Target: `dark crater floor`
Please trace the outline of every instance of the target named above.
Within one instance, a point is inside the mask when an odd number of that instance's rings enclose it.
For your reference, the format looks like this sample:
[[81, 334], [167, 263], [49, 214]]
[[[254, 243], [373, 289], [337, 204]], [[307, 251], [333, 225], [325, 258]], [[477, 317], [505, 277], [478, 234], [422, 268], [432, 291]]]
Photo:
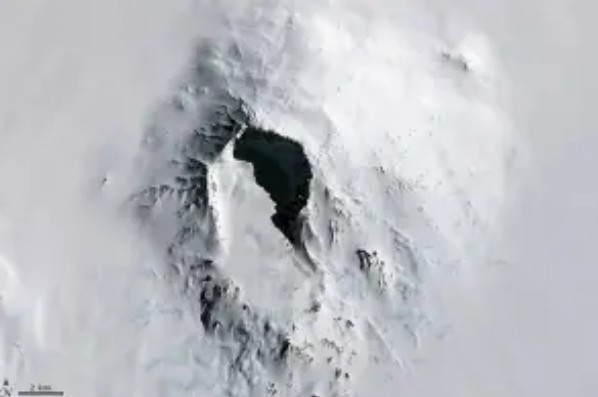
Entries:
[[275, 212], [271, 218], [274, 224], [283, 234], [292, 245], [297, 245], [300, 241], [301, 224], [302, 222], [300, 213], [307, 203], [310, 192], [310, 184], [312, 177], [311, 167], [302, 147], [298, 142], [279, 135], [272, 131], [261, 129], [250, 125], [235, 142], [233, 154], [235, 159], [251, 163], [254, 169], [254, 174], [257, 184], [265, 190], [275, 204]]

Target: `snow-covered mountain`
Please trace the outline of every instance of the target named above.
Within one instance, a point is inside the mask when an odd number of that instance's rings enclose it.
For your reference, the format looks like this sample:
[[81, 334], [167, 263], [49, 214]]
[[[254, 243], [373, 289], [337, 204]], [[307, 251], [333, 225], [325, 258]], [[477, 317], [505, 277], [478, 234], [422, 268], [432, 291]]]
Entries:
[[[66, 183], [47, 182], [48, 198], [37, 185], [16, 182], [10, 170], [23, 168], [22, 158], [3, 160], [3, 179], [13, 192], [0, 203], [6, 237], [0, 271], [3, 318], [2, 372], [21, 383], [40, 376], [80, 395], [257, 396], [394, 396], [393, 383], [410, 367], [414, 349], [426, 334], [437, 332], [430, 288], [447, 274], [464, 270], [486, 259], [485, 248], [504, 199], [515, 142], [503, 106], [504, 78], [490, 42], [481, 31], [448, 32], [436, 23], [437, 13], [416, 5], [350, 1], [310, 3], [235, 0], [230, 2], [204, 1], [186, 10], [199, 28], [189, 29], [186, 61], [180, 48], [175, 64], [143, 103], [133, 104], [135, 119], [104, 124], [88, 142], [79, 128], [126, 112], [127, 101], [118, 101], [99, 117], [88, 117], [98, 106], [76, 108], [78, 92], [93, 80], [83, 75], [64, 106], [39, 119], [55, 121], [56, 133], [43, 138], [56, 149], [65, 162], [56, 167]], [[108, 79], [110, 90], [99, 106], [119, 96], [118, 89], [140, 90]], [[33, 277], [43, 258], [49, 258], [45, 281]], [[21, 196], [42, 198], [35, 211], [22, 204]], [[45, 166], [35, 163], [26, 178], [54, 180], [37, 175]], [[6, 147], [21, 148], [21, 143], [5, 132]], [[86, 93], [93, 99], [101, 86], [94, 83]], [[40, 254], [27, 256], [23, 243]], [[145, 7], [132, 1], [132, 11]], [[152, 57], [162, 56], [150, 46]], [[133, 11], [121, 14], [134, 19]]]
[[[218, 373], [206, 387], [215, 394], [244, 395], [369, 395], [370, 379], [398, 373], [430, 320], [425, 308], [425, 282], [434, 272], [483, 258], [483, 244], [501, 204], [511, 137], [496, 96], [496, 67], [484, 37], [473, 33], [457, 45], [396, 28], [396, 20], [373, 8], [362, 16], [346, 4], [318, 8], [253, 2], [239, 5], [235, 12], [221, 11], [227, 31], [198, 43], [196, 55], [173, 98], [158, 112], [148, 141], [149, 153], [164, 163], [150, 166], [151, 187], [144, 191], [143, 220], [166, 251], [182, 290], [202, 324], [205, 343], [218, 346], [210, 361]], [[285, 211], [290, 220], [280, 221], [286, 203], [295, 209]], [[367, 25], [368, 35], [359, 34]]]

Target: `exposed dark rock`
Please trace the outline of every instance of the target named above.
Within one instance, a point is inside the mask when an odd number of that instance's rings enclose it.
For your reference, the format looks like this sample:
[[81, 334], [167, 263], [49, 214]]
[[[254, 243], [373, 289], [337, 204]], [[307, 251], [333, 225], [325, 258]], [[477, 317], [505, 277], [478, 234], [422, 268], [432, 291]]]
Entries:
[[227, 348], [225, 352], [229, 357], [231, 376], [241, 376], [247, 384], [253, 384], [256, 376], [255, 367], [260, 366], [272, 369], [284, 368], [287, 358], [293, 349], [287, 334], [272, 323], [268, 317], [253, 310], [250, 305], [242, 301], [239, 289], [233, 282], [222, 274], [216, 263], [210, 260], [198, 260], [188, 268], [186, 294], [191, 298], [196, 298], [200, 306], [200, 320], [205, 332], [212, 337], [227, 341]]
[[369, 253], [368, 251], [361, 249], [357, 249], [356, 252], [357, 257], [358, 255], [360, 270], [365, 271], [369, 271], [378, 259], [377, 258], [377, 253], [374, 251], [373, 253]]
[[289, 352], [289, 350], [291, 346], [290, 340], [288, 338], [284, 338], [280, 346], [280, 350], [278, 356], [278, 360], [280, 361], [284, 360], [287, 356]]
[[300, 242], [301, 222], [300, 213], [307, 203], [312, 175], [311, 167], [303, 149], [299, 143], [270, 131], [251, 126], [250, 125], [236, 141], [233, 154], [236, 159], [248, 162], [253, 165], [256, 182], [268, 193], [275, 205], [275, 212], [271, 218], [274, 224], [283, 234], [291, 244], [296, 245]]
[[308, 311], [311, 313], [318, 313], [321, 309], [321, 303], [317, 301], [313, 302]]
[[471, 70], [469, 63], [463, 55], [455, 52], [443, 51], [441, 54], [442, 59], [457, 69], [463, 72], [470, 72]]
[[373, 251], [369, 252], [363, 249], [357, 249], [356, 254], [359, 260], [359, 267], [367, 279], [370, 285], [379, 293], [383, 295], [388, 291], [389, 286], [392, 281], [392, 276], [384, 260], [379, 255], [377, 251]]

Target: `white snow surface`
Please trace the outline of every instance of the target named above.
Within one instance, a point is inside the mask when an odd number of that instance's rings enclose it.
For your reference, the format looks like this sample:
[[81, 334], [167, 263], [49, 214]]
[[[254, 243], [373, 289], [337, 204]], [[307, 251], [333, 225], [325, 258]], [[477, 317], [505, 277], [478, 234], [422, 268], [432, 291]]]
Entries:
[[[0, 374], [15, 384], [48, 383], [74, 396], [335, 396], [392, 396], [401, 373], [409, 370], [414, 349], [439, 327], [431, 288], [454, 273], [463, 274], [487, 260], [486, 243], [491, 238], [508, 189], [515, 140], [504, 102], [509, 87], [491, 42], [481, 30], [467, 29], [448, 35], [434, 11], [414, 2], [321, 1], [316, 3], [285, 1], [68, 1], [23, 0], [17, 4], [0, 4], [0, 40], [5, 60], [0, 78], [0, 250]], [[133, 216], [129, 198], [153, 183], [169, 177], [168, 163], [210, 106], [196, 90], [203, 82], [193, 74], [197, 61], [208, 63], [219, 78], [213, 85], [246, 102], [260, 125], [302, 143], [314, 171], [310, 200], [304, 211], [312, 238], [305, 244], [318, 269], [310, 270], [269, 221], [274, 206], [254, 180], [250, 165], [233, 160], [230, 145], [209, 168], [209, 184], [218, 248], [214, 254], [222, 276], [239, 288], [241, 298], [261, 318], [268, 318], [287, 333], [293, 349], [283, 368], [246, 362], [248, 376], [239, 376], [232, 367], [236, 341], [208, 335], [201, 327], [196, 299], [183, 292], [186, 281], [170, 273], [164, 250], [179, 221], [165, 203], [157, 220], [146, 225]], [[373, 251], [379, 259], [366, 276], [360, 269], [356, 249]], [[161, 140], [160, 150], [148, 151], [143, 143], [150, 131]], [[208, 58], [196, 49], [207, 44], [213, 49]], [[185, 103], [183, 112], [173, 109], [173, 98]], [[310, 309], [316, 301], [321, 307], [315, 314]], [[218, 315], [236, 316], [233, 310]]]

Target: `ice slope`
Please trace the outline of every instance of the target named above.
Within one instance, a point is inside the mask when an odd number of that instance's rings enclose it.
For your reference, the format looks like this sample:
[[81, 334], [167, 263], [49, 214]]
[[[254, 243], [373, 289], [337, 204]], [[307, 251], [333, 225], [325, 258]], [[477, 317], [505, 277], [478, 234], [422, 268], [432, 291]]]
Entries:
[[[109, 26], [94, 25], [92, 40], [83, 43], [72, 61], [58, 62], [57, 73], [80, 70], [82, 82], [65, 92], [64, 79], [40, 92], [22, 96], [24, 104], [4, 113], [2, 138], [6, 142], [2, 178], [8, 189], [1, 212], [7, 225], [3, 245], [3, 367], [9, 377], [25, 383], [39, 377], [82, 395], [345, 396], [393, 395], [392, 383], [409, 365], [411, 352], [429, 325], [434, 302], [427, 302], [427, 288], [444, 275], [485, 259], [484, 247], [506, 190], [508, 164], [513, 146], [509, 123], [502, 109], [503, 77], [484, 32], [472, 31], [457, 37], [444, 37], [432, 10], [406, 3], [323, 2], [319, 4], [255, 1], [203, 2], [169, 11], [165, 16], [143, 4], [101, 6], [108, 14], [105, 21], [120, 21], [131, 46], [123, 45]], [[233, 158], [234, 140], [250, 123], [300, 142], [314, 172], [300, 247], [291, 246], [269, 220], [275, 205], [256, 183], [251, 165]], [[9, 153], [23, 151], [47, 121], [55, 121], [57, 133], [43, 135], [37, 151], [48, 154], [32, 164]], [[37, 173], [53, 170], [44, 203], [32, 212], [22, 199], [38, 192], [40, 184], [24, 184], [15, 174], [47, 181]], [[72, 35], [84, 28], [78, 17], [98, 13], [81, 5], [63, 14]], [[33, 126], [13, 124], [12, 130], [28, 132], [28, 139], [11, 133], [10, 118], [27, 110], [36, 111]], [[70, 93], [58, 109], [33, 107], [37, 100], [47, 101], [45, 91]], [[166, 51], [174, 39], [156, 45], [144, 35], [148, 29], [157, 41], [174, 31], [184, 38], [175, 50]], [[97, 48], [105, 51], [100, 59], [120, 62], [102, 79], [105, 68], [95, 64]], [[137, 75], [141, 69], [154, 85], [148, 90]], [[142, 10], [149, 14], [146, 24], [134, 23]], [[198, 28], [172, 28], [180, 21]], [[126, 50], [145, 48], [144, 57]], [[40, 69], [53, 77], [51, 64]], [[47, 51], [60, 54], [61, 44]], [[173, 66], [163, 60], [173, 53]], [[55, 25], [61, 18], [45, 16]]]

